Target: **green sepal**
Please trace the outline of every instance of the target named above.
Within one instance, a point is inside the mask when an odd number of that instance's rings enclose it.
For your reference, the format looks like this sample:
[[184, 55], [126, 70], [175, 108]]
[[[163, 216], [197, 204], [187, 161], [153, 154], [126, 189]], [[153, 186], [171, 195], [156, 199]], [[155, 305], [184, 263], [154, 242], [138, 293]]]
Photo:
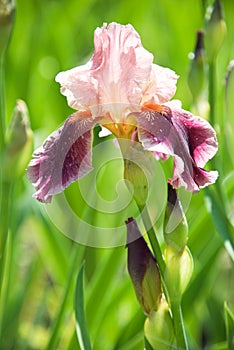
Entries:
[[175, 301], [180, 302], [182, 295], [186, 288], [191, 278], [193, 270], [193, 259], [190, 251], [187, 246], [183, 250], [180, 254], [171, 247], [172, 246], [167, 246], [165, 250], [165, 257], [166, 267], [165, 276], [165, 280], [169, 293], [171, 301]]

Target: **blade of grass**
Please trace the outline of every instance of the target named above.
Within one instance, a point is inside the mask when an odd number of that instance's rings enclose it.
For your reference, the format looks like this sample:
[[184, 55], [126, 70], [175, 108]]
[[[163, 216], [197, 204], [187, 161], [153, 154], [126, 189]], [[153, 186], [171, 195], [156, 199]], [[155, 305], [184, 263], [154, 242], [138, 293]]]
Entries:
[[227, 304], [227, 302], [225, 302], [224, 305], [225, 317], [225, 321], [227, 338], [228, 348], [229, 350], [233, 350], [234, 348], [234, 315]]
[[64, 293], [63, 299], [61, 303], [61, 306], [58, 313], [56, 321], [54, 322], [54, 326], [52, 330], [50, 339], [46, 348], [48, 350], [58, 349], [57, 348], [58, 342], [61, 328], [65, 313], [66, 313], [66, 309], [67, 303], [73, 289], [73, 280], [74, 272], [77, 266], [79, 266], [82, 258], [85, 247], [83, 246], [79, 246], [75, 244], [74, 249], [72, 261], [69, 273], [67, 280], [67, 284]]
[[209, 209], [213, 219], [213, 221], [225, 244], [225, 247], [232, 260], [234, 261], [234, 250], [233, 243], [231, 239], [230, 226], [230, 224], [225, 213], [213, 191], [207, 188], [205, 190], [206, 195], [210, 202]]
[[81, 350], [92, 350], [86, 323], [86, 319], [84, 307], [84, 300], [83, 285], [83, 281], [84, 265], [83, 263], [78, 274], [76, 285], [75, 296], [75, 305], [76, 327], [76, 331], [79, 344], [80, 344]]

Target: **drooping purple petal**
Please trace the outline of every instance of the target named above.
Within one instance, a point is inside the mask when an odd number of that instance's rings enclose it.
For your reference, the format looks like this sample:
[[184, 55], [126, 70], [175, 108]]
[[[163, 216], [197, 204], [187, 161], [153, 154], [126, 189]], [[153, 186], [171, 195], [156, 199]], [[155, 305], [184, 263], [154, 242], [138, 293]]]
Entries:
[[92, 170], [92, 128], [98, 121], [97, 119], [87, 118], [80, 116], [79, 111], [70, 116], [61, 127], [50, 135], [45, 141], [42, 146], [35, 151], [27, 170], [27, 175], [29, 179], [35, 187], [37, 191], [33, 196], [42, 202], [49, 203], [53, 195], [61, 192], [71, 183], [82, 177]]
[[208, 160], [212, 158], [217, 152], [218, 146], [216, 135], [214, 130], [208, 122], [200, 117], [194, 116], [190, 113], [184, 110], [172, 109], [173, 121], [174, 126], [178, 130], [185, 129], [189, 142], [190, 151], [198, 167], [204, 167]]
[[207, 171], [201, 168], [209, 159], [213, 157], [217, 150], [217, 141], [215, 132], [209, 124], [209, 123], [202, 119], [194, 116], [188, 112], [181, 109], [173, 109], [165, 106], [162, 113], [153, 110], [149, 110], [134, 114], [138, 123], [139, 138], [145, 149], [150, 150], [162, 155], [170, 155], [174, 157], [173, 177], [169, 180], [173, 187], [177, 188], [184, 186], [188, 191], [195, 192], [204, 187], [216, 181], [218, 174], [216, 171]]

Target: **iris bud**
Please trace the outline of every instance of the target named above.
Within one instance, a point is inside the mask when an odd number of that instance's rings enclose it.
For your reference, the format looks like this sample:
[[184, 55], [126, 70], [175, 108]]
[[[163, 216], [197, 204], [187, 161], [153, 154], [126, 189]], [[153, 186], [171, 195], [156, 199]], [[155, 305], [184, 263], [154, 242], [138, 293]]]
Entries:
[[168, 199], [165, 214], [164, 227], [165, 225], [164, 233], [164, 237], [166, 244], [172, 247], [176, 252], [180, 253], [184, 248], [187, 242], [188, 238], [188, 227], [186, 217], [183, 210], [181, 203], [178, 197], [175, 189], [168, 183]]
[[128, 268], [129, 274], [131, 278], [137, 298], [139, 302], [145, 313], [145, 314], [149, 315], [158, 308], [161, 299], [162, 293], [161, 280], [159, 271], [157, 263], [140, 232], [134, 219], [130, 218], [126, 221], [127, 229], [127, 243], [126, 245], [128, 249]]
[[223, 17], [223, 13], [220, 1], [216, 0], [211, 8], [208, 8], [207, 15], [207, 19], [205, 29], [205, 40], [207, 57], [209, 62], [211, 62], [215, 60], [218, 53], [224, 41], [226, 33], [226, 24]]
[[157, 311], [156, 312], [152, 312], [150, 316], [146, 320], [144, 326], [144, 331], [145, 337], [153, 349], [168, 350], [174, 348], [172, 346], [174, 337], [174, 333], [172, 320], [170, 314], [167, 302], [164, 300], [162, 300]]
[[165, 250], [165, 257], [166, 267], [165, 276], [165, 280], [169, 293], [171, 302], [180, 302], [182, 295], [186, 288], [189, 282], [192, 275], [193, 269], [193, 259], [188, 247], [185, 247], [182, 252], [178, 253], [171, 247], [167, 246]]
[[7, 47], [9, 41], [12, 28], [14, 20], [15, 6], [15, 1], [13, 0], [0, 0], [0, 56], [4, 55], [4, 53]]
[[26, 104], [22, 100], [18, 100], [15, 108], [13, 114], [11, 122], [6, 135], [6, 143], [5, 150], [3, 156], [3, 178], [5, 182], [11, 182], [15, 180], [24, 173], [26, 167], [31, 156], [32, 151], [33, 147], [33, 136], [32, 131], [30, 127], [28, 112]]
[[190, 69], [188, 77], [188, 84], [193, 97], [194, 102], [198, 101], [199, 97], [200, 97], [204, 87], [205, 77], [205, 63], [204, 36], [204, 32], [200, 30], [198, 31], [197, 32], [197, 39], [195, 49], [193, 54], [192, 55]]

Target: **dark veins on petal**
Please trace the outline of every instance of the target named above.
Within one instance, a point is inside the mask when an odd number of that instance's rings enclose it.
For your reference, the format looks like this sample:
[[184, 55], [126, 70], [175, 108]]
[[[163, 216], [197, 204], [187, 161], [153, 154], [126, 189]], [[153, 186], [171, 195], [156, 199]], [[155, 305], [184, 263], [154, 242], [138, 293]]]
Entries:
[[217, 172], [207, 171], [201, 169], [206, 163], [217, 151], [217, 142], [214, 130], [206, 121], [198, 117], [194, 117], [191, 113], [183, 110], [166, 107], [162, 114], [153, 110], [140, 112], [134, 114], [138, 123], [139, 138], [145, 149], [161, 153], [162, 154], [170, 155], [174, 157], [174, 162], [173, 177], [169, 181], [173, 187], [177, 188], [184, 185], [188, 191], [196, 192], [199, 191], [199, 187], [204, 187], [214, 182], [217, 177]]
[[79, 118], [76, 113], [71, 115], [60, 128], [49, 136], [42, 146], [34, 152], [33, 157], [29, 165], [27, 172], [28, 177], [35, 187], [37, 191], [34, 195], [37, 199], [43, 202], [50, 202], [53, 195], [59, 193], [72, 182], [73, 182], [80, 178], [92, 170], [91, 160], [92, 136], [92, 128], [97, 123], [97, 119], [87, 118]]

